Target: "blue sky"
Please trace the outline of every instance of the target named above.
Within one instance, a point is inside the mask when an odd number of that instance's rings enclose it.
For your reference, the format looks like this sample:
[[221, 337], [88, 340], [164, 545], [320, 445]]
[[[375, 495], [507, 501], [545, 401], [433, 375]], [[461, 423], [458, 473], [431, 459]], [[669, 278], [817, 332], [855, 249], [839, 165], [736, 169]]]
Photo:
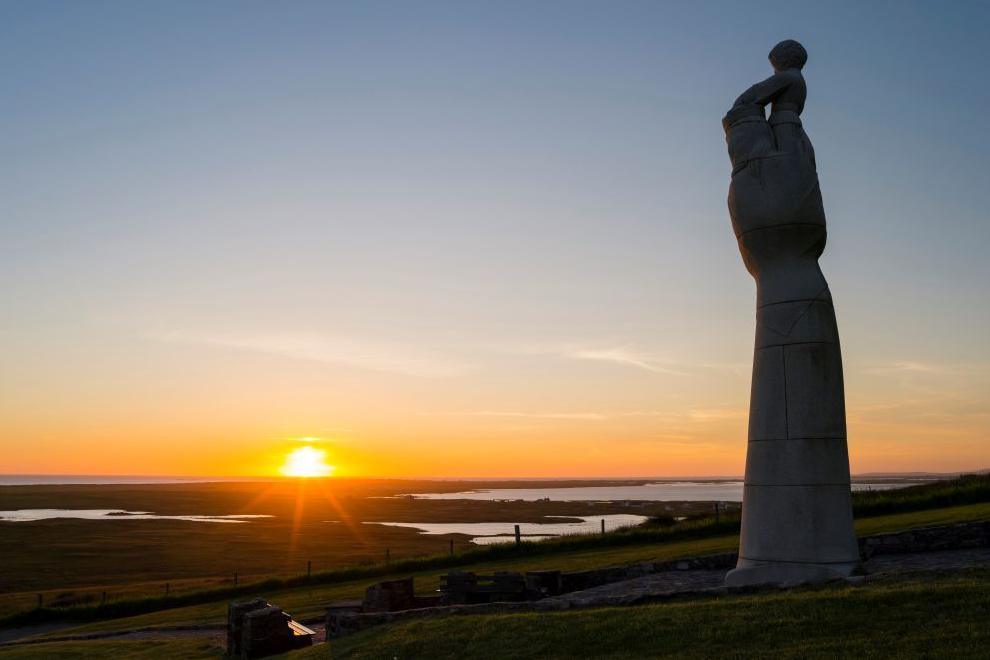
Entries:
[[[797, 38], [810, 52], [805, 126], [816, 147], [831, 237], [822, 263], [833, 290], [843, 339], [854, 468], [957, 469], [990, 465], [990, 312], [987, 305], [988, 78], [990, 7], [986, 2], [759, 3], [575, 2], [274, 3], [246, 2], [31, 2], [0, 2], [0, 279], [1, 428], [1, 471], [44, 470], [36, 455], [67, 452], [55, 471], [88, 471], [74, 448], [95, 447], [94, 460], [126, 459], [136, 473], [168, 455], [166, 437], [187, 445], [246, 443], [260, 453], [283, 437], [328, 435], [361, 471], [403, 471], [371, 457], [406, 447], [461, 457], [444, 470], [479, 474], [464, 438], [479, 438], [513, 456], [539, 445], [551, 456], [571, 440], [585, 456], [609, 456], [618, 442], [635, 461], [603, 464], [607, 473], [698, 473], [741, 473], [755, 290], [739, 259], [725, 205], [729, 168], [719, 119], [740, 91], [769, 74], [765, 53], [781, 38]], [[722, 422], [701, 430], [688, 423], [708, 415]], [[560, 472], [583, 473], [580, 461]]]

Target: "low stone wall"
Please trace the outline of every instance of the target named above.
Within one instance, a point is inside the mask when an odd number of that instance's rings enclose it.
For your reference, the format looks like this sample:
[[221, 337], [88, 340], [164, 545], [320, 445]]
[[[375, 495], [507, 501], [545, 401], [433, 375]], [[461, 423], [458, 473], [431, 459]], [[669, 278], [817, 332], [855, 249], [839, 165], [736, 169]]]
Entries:
[[599, 569], [561, 573], [561, 593], [565, 593], [587, 589], [611, 583], [644, 576], [656, 572], [655, 563], [642, 563], [625, 566], [609, 567]]
[[[990, 520], [934, 527], [920, 528], [899, 532], [859, 538], [860, 554], [864, 560], [879, 554], [918, 553], [943, 550], [990, 547]], [[347, 635], [369, 627], [406, 619], [464, 614], [495, 613], [522, 611], [548, 611], [566, 609], [572, 605], [558, 598], [514, 603], [497, 602], [474, 605], [453, 605], [389, 612], [365, 613], [354, 611], [353, 606], [327, 610], [327, 637], [332, 638]], [[681, 571], [704, 571], [727, 570], [735, 567], [738, 555], [734, 551], [661, 562], [649, 562], [560, 574], [561, 593], [566, 594], [654, 574]]]
[[894, 533], [882, 534], [861, 538], [859, 543], [861, 558], [867, 559], [880, 554], [895, 554], [945, 550], [990, 547], [990, 521], [977, 521], [943, 526], [917, 528]]
[[664, 562], [655, 563], [654, 565], [656, 572], [663, 572], [679, 570], [708, 570], [731, 569], [735, 567], [738, 559], [738, 553], [734, 552], [721, 553], [688, 558]]

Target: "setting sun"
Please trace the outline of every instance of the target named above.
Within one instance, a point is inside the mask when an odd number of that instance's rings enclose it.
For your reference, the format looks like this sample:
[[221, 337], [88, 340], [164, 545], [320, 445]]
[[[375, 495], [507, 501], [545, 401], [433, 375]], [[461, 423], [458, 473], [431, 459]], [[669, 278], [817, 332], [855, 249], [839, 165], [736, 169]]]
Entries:
[[279, 470], [283, 475], [293, 477], [324, 477], [329, 476], [335, 471], [335, 466], [329, 465], [325, 462], [326, 451], [308, 446], [304, 446], [294, 450], [287, 455], [285, 462]]

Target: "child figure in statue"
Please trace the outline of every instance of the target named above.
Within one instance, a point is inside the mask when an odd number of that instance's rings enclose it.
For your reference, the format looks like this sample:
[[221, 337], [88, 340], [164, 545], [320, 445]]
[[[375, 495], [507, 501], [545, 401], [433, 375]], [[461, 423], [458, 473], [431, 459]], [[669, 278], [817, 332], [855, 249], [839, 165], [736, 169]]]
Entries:
[[[853, 529], [840, 346], [830, 292], [818, 262], [826, 241], [825, 217], [813, 149], [800, 120], [807, 95], [802, 69], [808, 59], [804, 47], [791, 39], [777, 45], [768, 56], [775, 74], [742, 93], [723, 120], [732, 168], [728, 202], [732, 223], [745, 266], [757, 283], [757, 321], [739, 561], [726, 580], [728, 585], [787, 584], [818, 581], [850, 575], [860, 563]], [[772, 107], [769, 119], [764, 115], [767, 104]]]

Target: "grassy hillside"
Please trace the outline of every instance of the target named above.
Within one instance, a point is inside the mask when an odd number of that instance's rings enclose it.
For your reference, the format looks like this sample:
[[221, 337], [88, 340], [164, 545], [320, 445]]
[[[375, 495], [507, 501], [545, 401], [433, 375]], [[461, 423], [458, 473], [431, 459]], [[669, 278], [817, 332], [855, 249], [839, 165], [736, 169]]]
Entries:
[[[165, 598], [165, 581], [145, 581], [153, 576], [139, 570], [150, 562], [160, 569], [161, 554], [148, 551], [146, 534], [167, 532], [165, 538], [181, 537], [185, 545], [169, 542], [171, 565], [182, 564], [192, 571], [203, 570], [201, 556], [217, 562], [221, 552], [248, 553], [255, 557], [283, 556], [281, 551], [263, 544], [281, 542], [290, 534], [269, 529], [267, 524], [206, 526], [166, 521], [152, 528], [137, 521], [100, 522], [80, 521], [52, 521], [53, 530], [38, 522], [33, 532], [22, 523], [8, 523], [1, 533], [0, 554], [9, 558], [3, 569], [22, 580], [36, 575], [60, 588], [24, 591], [0, 588], [0, 625], [68, 618], [79, 620], [111, 618], [289, 588], [333, 584], [400, 573], [485, 564], [594, 550], [612, 551], [624, 546], [649, 546], [725, 536], [738, 533], [738, 514], [722, 514], [718, 523], [709, 515], [696, 515], [674, 526], [670, 517], [657, 516], [656, 524], [604, 534], [561, 538], [544, 542], [481, 547], [470, 546], [464, 536], [433, 537], [417, 534], [414, 530], [379, 526], [349, 525], [362, 533], [362, 542], [388, 547], [390, 541], [381, 535], [400, 534], [391, 541], [417, 556], [385, 562], [367, 560], [322, 571], [324, 554], [347, 540], [325, 525], [299, 537], [322, 546], [317, 550], [300, 543], [295, 555], [316, 557], [316, 572], [309, 580], [302, 575], [250, 577], [242, 573], [240, 584], [235, 586], [231, 576], [169, 578], [169, 598]], [[72, 494], [83, 504], [109, 506], [114, 497], [132, 497], [146, 509], [189, 513], [197, 501], [208, 502], [211, 512], [229, 511], [245, 495], [255, 495], [281, 513], [278, 520], [293, 518], [282, 511], [293, 499], [285, 484], [277, 487], [263, 484], [206, 484], [190, 492], [178, 487], [102, 491], [95, 487], [82, 488]], [[853, 495], [856, 518], [990, 501], [990, 475], [972, 476], [889, 491], [861, 492]], [[470, 503], [470, 515], [495, 520], [529, 519], [550, 513], [601, 514], [586, 503]], [[372, 498], [375, 502], [387, 502], [385, 510], [367, 510], [361, 497], [388, 491], [375, 481], [375, 490], [356, 490], [346, 504], [364, 517], [424, 516], [416, 501]], [[86, 561], [90, 580], [108, 579], [125, 567], [134, 582], [107, 586], [71, 587], [59, 582], [59, 575]], [[17, 488], [3, 492], [10, 505], [54, 505], [50, 488]], [[463, 502], [428, 502], [429, 516], [444, 519], [468, 515]], [[117, 554], [105, 552], [105, 545], [123, 544], [141, 556], [141, 562], [131, 562]], [[39, 540], [36, 534], [45, 530], [74, 545], [69, 549]], [[431, 554], [456, 537], [457, 553]], [[139, 537], [114, 529], [136, 525], [146, 535]], [[317, 507], [310, 512], [315, 522], [330, 514]], [[78, 532], [80, 526], [88, 534], [99, 533], [99, 544]], [[33, 542], [10, 533], [34, 533]], [[297, 558], [287, 562], [305, 570], [305, 562]], [[33, 567], [25, 563], [25, 557], [42, 564]], [[699, 510], [710, 511], [710, 506], [696, 502]], [[36, 608], [39, 593], [46, 607]], [[567, 506], [579, 507], [571, 513]]]
[[[650, 605], [565, 612], [461, 616], [408, 622], [370, 630], [321, 646], [281, 656], [279, 660], [307, 660], [329, 658], [336, 660], [471, 658], [501, 660], [505, 658], [735, 658], [828, 659], [842, 657], [871, 658], [985, 658], [990, 636], [990, 570], [982, 569], [949, 576], [926, 576], [904, 581], [878, 581], [856, 586], [833, 586], [695, 599]], [[165, 642], [144, 639], [51, 643], [0, 649], [2, 660], [48, 657], [84, 659], [108, 657], [134, 659], [177, 657], [193, 659], [219, 657], [219, 647], [198, 640], [176, 639]]]
[[16, 647], [0, 648], [0, 658], [7, 660], [37, 660], [41, 658], [57, 658], [61, 660], [105, 660], [109, 658], [116, 660], [151, 660], [163, 658], [180, 658], [192, 660], [204, 658], [217, 658], [224, 657], [224, 650], [212, 643], [197, 639], [181, 639], [159, 640], [140, 639], [140, 640], [102, 640], [51, 643]]
[[[226, 600], [262, 593], [300, 618], [319, 616], [326, 601], [359, 597], [368, 583], [391, 576], [416, 574], [421, 590], [436, 589], [439, 575], [454, 567], [480, 571], [549, 569], [574, 570], [601, 566], [668, 559], [731, 550], [737, 546], [738, 518], [723, 515], [718, 523], [712, 518], [694, 518], [673, 526], [665, 523], [598, 535], [568, 537], [542, 542], [469, 548], [451, 556], [447, 554], [337, 569], [305, 577], [277, 578], [233, 587], [229, 582], [219, 588], [208, 580], [192, 580], [179, 585], [188, 591], [148, 597], [145, 588], [161, 594], [161, 585], [133, 585], [133, 596], [100, 605], [91, 595], [75, 604], [72, 599], [81, 594], [69, 591], [63, 595], [66, 606], [36, 608], [35, 593], [0, 595], [0, 625], [26, 624], [52, 620], [105, 621], [88, 625], [84, 629], [126, 629], [146, 625], [160, 625], [222, 621]], [[892, 491], [856, 493], [857, 533], [861, 535], [927, 525], [943, 524], [965, 520], [990, 519], [990, 475], [970, 476]], [[952, 507], [945, 504], [975, 501], [979, 503]]]
[[956, 478], [938, 481], [894, 490], [872, 491], [860, 491], [853, 494], [854, 514], [858, 517], [874, 516], [889, 513], [952, 506], [990, 501], [990, 473], [965, 475]]
[[[485, 571], [500, 570], [534, 570], [547, 569], [578, 570], [643, 561], [659, 561], [689, 556], [734, 550], [738, 544], [737, 535], [723, 535], [709, 538], [637, 545], [578, 549], [556, 554], [485, 561], [464, 566], [465, 570]], [[349, 580], [331, 584], [314, 584], [256, 592], [282, 607], [297, 618], [306, 619], [322, 616], [327, 603], [336, 600], [360, 598], [368, 585], [378, 577]], [[88, 623], [71, 629], [71, 633], [129, 630], [140, 628], [211, 623], [217, 624], [225, 622], [227, 599], [215, 599], [210, 602], [138, 615]], [[990, 518], [990, 503], [877, 517], [858, 521], [856, 530], [862, 535], [872, 534], [914, 527]], [[418, 589], [425, 592], [438, 588], [440, 575], [446, 573], [446, 568], [414, 571], [398, 571], [388, 576], [395, 577], [412, 575], [416, 577]], [[63, 630], [55, 635], [67, 634]]]
[[981, 570], [939, 579], [929, 577], [903, 582], [868, 583], [857, 587], [844, 586], [742, 595], [641, 606], [556, 613], [465, 616], [416, 621], [366, 631], [333, 643], [330, 648], [318, 647], [285, 657], [294, 660], [331, 657], [337, 660], [392, 658], [516, 658], [759, 658], [771, 656], [775, 658], [985, 658], [990, 638], [990, 570]]
[[[162, 594], [166, 580], [175, 590], [190, 591], [197, 580], [232, 585], [235, 570], [241, 582], [268, 577], [286, 577], [305, 573], [308, 561], [317, 570], [381, 563], [388, 548], [392, 559], [436, 554], [447, 550], [451, 540], [459, 550], [470, 546], [469, 535], [422, 535], [417, 529], [364, 523], [379, 522], [503, 522], [508, 533], [514, 523], [546, 521], [545, 516], [597, 516], [631, 511], [620, 504], [588, 502], [504, 502], [414, 499], [390, 496], [407, 489], [430, 488], [428, 483], [397, 481], [383, 483], [333, 479], [308, 482], [43, 486], [0, 486], [0, 511], [23, 509], [121, 509], [169, 515], [201, 515], [254, 514], [273, 516], [239, 524], [200, 523], [177, 520], [134, 520], [124, 516], [98, 521], [60, 518], [27, 522], [0, 521], [0, 593], [29, 592], [34, 599], [40, 591], [46, 600], [70, 591], [97, 601], [105, 590], [111, 600], [134, 596], [133, 582], [147, 584], [149, 596]], [[707, 503], [674, 506], [677, 516], [712, 508]], [[654, 503], [634, 512], [654, 516], [666, 511], [664, 503]], [[465, 482], [453, 483], [463, 489], [471, 486]]]

